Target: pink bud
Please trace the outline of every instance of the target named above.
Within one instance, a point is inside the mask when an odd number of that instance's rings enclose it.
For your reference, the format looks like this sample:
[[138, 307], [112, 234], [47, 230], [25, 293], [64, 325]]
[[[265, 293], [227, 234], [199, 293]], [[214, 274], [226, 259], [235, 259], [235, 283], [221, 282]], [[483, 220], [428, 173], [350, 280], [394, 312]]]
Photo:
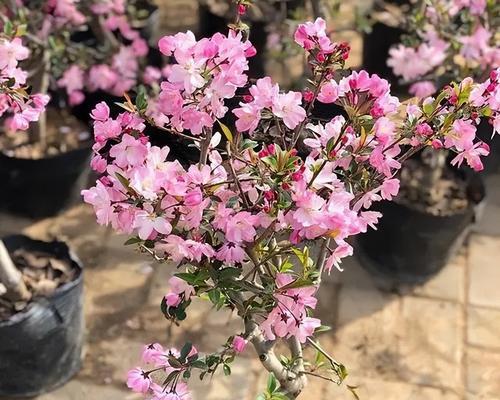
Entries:
[[305, 102], [308, 103], [312, 102], [314, 98], [314, 94], [311, 90], [307, 89], [303, 92], [303, 97]]
[[235, 336], [232, 343], [232, 346], [236, 353], [240, 353], [243, 352], [248, 342], [247, 340], [240, 336]]
[[95, 107], [93, 111], [92, 109], [91, 115], [92, 119], [99, 121], [105, 121], [109, 118], [110, 110], [108, 106], [105, 102], [99, 102]]
[[238, 7], [238, 14], [240, 15], [244, 15], [246, 12], [246, 6], [242, 4], [239, 4]]
[[316, 56], [316, 60], [321, 63], [325, 61], [326, 58], [324, 53], [323, 52], [319, 52]]
[[438, 139], [434, 139], [431, 144], [434, 149], [441, 149], [443, 147], [443, 143], [439, 140]]
[[422, 123], [416, 126], [416, 133], [424, 136], [429, 136], [433, 134], [433, 131], [431, 127], [426, 123]]

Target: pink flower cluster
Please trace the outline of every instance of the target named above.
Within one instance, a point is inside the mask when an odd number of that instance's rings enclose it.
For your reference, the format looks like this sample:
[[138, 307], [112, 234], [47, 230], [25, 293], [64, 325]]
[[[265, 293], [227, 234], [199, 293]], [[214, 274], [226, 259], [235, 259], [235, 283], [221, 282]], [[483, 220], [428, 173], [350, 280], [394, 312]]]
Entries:
[[[134, 392], [151, 395], [150, 400], [191, 400], [191, 394], [189, 393], [187, 385], [183, 379], [178, 377], [168, 384], [164, 386], [155, 383], [154, 373], [160, 371], [166, 375], [177, 372], [182, 373], [183, 367], [172, 367], [170, 359], [173, 357], [179, 357], [180, 353], [175, 349], [164, 349], [159, 343], [154, 343], [144, 347], [142, 354], [142, 362], [154, 369], [147, 371], [139, 367], [130, 370], [127, 375], [127, 386]], [[188, 355], [190, 357], [197, 354], [197, 350], [193, 347]]]
[[[28, 2], [13, 2], [7, 6], [6, 13], [14, 26], [21, 25], [28, 19], [27, 29], [30, 37], [37, 37], [39, 40], [32, 40], [30, 45], [38, 48], [36, 52], [42, 54], [47, 50], [42, 44], [51, 40], [60, 43], [58, 50], [58, 64], [53, 66], [49, 61], [49, 71], [55, 79], [58, 88], [64, 89], [68, 97], [68, 101], [71, 106], [78, 105], [84, 101], [85, 93], [101, 90], [119, 97], [136, 86], [142, 77], [142, 68], [149, 50], [147, 43], [140, 35], [139, 31], [132, 27], [132, 16], [128, 15], [125, 2], [121, 0], [94, 0], [86, 2], [75, 0], [51, 0], [42, 8]], [[87, 29], [90, 35], [95, 35], [96, 43], [89, 46], [86, 42], [73, 42], [71, 34]], [[77, 59], [71, 63], [61, 64], [61, 60], [74, 60], [77, 53]], [[26, 76], [18, 76], [18, 81], [26, 80]]]
[[58, 82], [59, 87], [65, 88], [69, 98], [70, 105], [80, 104], [84, 99], [83, 88], [92, 91], [101, 90], [119, 97], [137, 85], [140, 78], [140, 61], [148, 54], [149, 50], [147, 43], [140, 35], [139, 31], [133, 28], [126, 13], [125, 1], [121, 0], [94, 0], [90, 8], [97, 17], [103, 19], [102, 29], [107, 30], [111, 36], [117, 32], [130, 44], [124, 44], [120, 42], [119, 46], [109, 58], [108, 63], [99, 63], [91, 66], [85, 70], [77, 65], [71, 65], [64, 73], [62, 77]]
[[410, 20], [409, 36], [411, 40], [406, 41], [412, 45], [399, 44], [390, 50], [387, 64], [393, 69], [395, 75], [400, 76], [404, 83], [411, 83], [410, 93], [420, 98], [424, 98], [435, 93], [442, 77], [450, 76], [450, 80], [455, 79], [462, 79], [468, 76], [479, 78], [484, 76], [489, 70], [500, 67], [500, 51], [498, 37], [495, 33], [498, 28], [495, 24], [496, 5], [488, 3], [484, 0], [439, 0], [431, 2], [422, 2], [421, 6], [414, 6]]
[[19, 61], [25, 60], [29, 55], [29, 49], [23, 46], [21, 38], [15, 38], [11, 40], [0, 38], [0, 118], [7, 113], [11, 115], [6, 121], [8, 130], [27, 130], [30, 122], [38, 121], [40, 115], [44, 110], [49, 100], [48, 96], [39, 94], [29, 95], [25, 92], [24, 87], [27, 77], [27, 73], [18, 66]]
[[[95, 141], [92, 168], [103, 175], [93, 188], [83, 191], [84, 200], [93, 206], [99, 223], [131, 236], [142, 250], [186, 268], [170, 281], [170, 290], [162, 304], [172, 311], [186, 308], [192, 296], [205, 294], [218, 307], [224, 305], [238, 312], [243, 319], [251, 317], [266, 339], [294, 338], [303, 344], [322, 323], [309, 315], [316, 305], [317, 284], [311, 277], [310, 243], [322, 243], [324, 254], [318, 273], [341, 267], [341, 260], [354, 252], [347, 238], [375, 227], [381, 215], [369, 209], [374, 202], [391, 199], [399, 193], [399, 181], [395, 177], [405, 156], [427, 146], [450, 148], [458, 154], [455, 163], [465, 161], [475, 169], [482, 169], [480, 157], [487, 154], [487, 149], [474, 135], [479, 116], [490, 115], [498, 129], [499, 99], [498, 70], [485, 82], [478, 85], [467, 80], [447, 88], [441, 95], [407, 107], [407, 118], [395, 118], [400, 106], [398, 99], [391, 95], [388, 81], [364, 71], [354, 72], [337, 81], [333, 73], [336, 65], [341, 65], [346, 47], [329, 43], [323, 20], [300, 25], [295, 36], [298, 43], [307, 50], [312, 68], [314, 87], [302, 92], [284, 92], [266, 76], [247, 86], [247, 58], [254, 53], [252, 45], [235, 32], [197, 41], [191, 32], [165, 37], [159, 43], [161, 51], [175, 60], [161, 86], [161, 95], [147, 105], [127, 103], [127, 111], [112, 119], [108, 105], [100, 103], [93, 112]], [[153, 146], [145, 134], [145, 120], [151, 118], [152, 112], [165, 129], [192, 139], [200, 149], [200, 161], [187, 167], [171, 157], [170, 148]], [[215, 123], [229, 111], [224, 102], [245, 86], [249, 88], [238, 108], [232, 110], [237, 117], [234, 130], [221, 125], [226, 141], [225, 151]], [[227, 371], [225, 352], [239, 353], [255, 333], [253, 329], [242, 336], [229, 338], [226, 350], [201, 366], [209, 373], [214, 363], [223, 363]], [[325, 121], [316, 118], [311, 110], [316, 101], [342, 106], [346, 113]], [[151, 392], [152, 383], [148, 372], [136, 368], [129, 379], [131, 388], [141, 392]], [[304, 268], [295, 270], [289, 258], [299, 259]]]
[[183, 280], [179, 278], [174, 276], [169, 281], [170, 287], [170, 291], [165, 297], [166, 302], [169, 307], [176, 307], [183, 301], [188, 301], [195, 293], [194, 287], [188, 284]]
[[266, 113], [282, 120], [285, 126], [290, 129], [294, 129], [306, 118], [306, 112], [302, 105], [302, 93], [290, 91], [285, 93], [281, 93], [278, 85], [272, 83], [271, 78], [266, 77], [261, 79], [257, 80], [256, 84], [251, 86], [249, 90], [251, 97], [251, 101], [244, 103], [240, 103], [241, 107], [233, 110], [233, 113], [237, 116], [236, 127], [241, 133], [247, 131], [251, 133], [258, 127], [262, 114]]
[[226, 114], [227, 108], [224, 104], [224, 100], [234, 97], [237, 89], [242, 87], [248, 82], [245, 72], [248, 68], [247, 58], [255, 54], [255, 50], [249, 41], [244, 41], [242, 34], [231, 31], [227, 36], [216, 34], [210, 38], [205, 38], [197, 41], [191, 32], [179, 33], [174, 36], [163, 37], [159, 42], [160, 51], [166, 56], [171, 57], [174, 62], [167, 72], [167, 80], [161, 83], [161, 90], [155, 109], [152, 113], [161, 125], [169, 125], [176, 131], [188, 130], [194, 135], [200, 135], [204, 129], [212, 128], [217, 118], [221, 118]]
[[296, 280], [291, 274], [278, 274], [276, 277], [277, 290], [274, 296], [276, 301], [276, 306], [268, 315], [266, 320], [261, 324], [261, 328], [267, 339], [273, 340], [277, 337], [284, 338], [297, 337], [301, 343], [305, 343], [307, 338], [313, 335], [315, 329], [321, 326], [321, 321], [316, 318], [309, 317], [307, 313], [307, 309], [315, 309], [318, 300], [313, 296], [318, 288], [311, 286], [302, 288], [286, 289], [287, 286]]

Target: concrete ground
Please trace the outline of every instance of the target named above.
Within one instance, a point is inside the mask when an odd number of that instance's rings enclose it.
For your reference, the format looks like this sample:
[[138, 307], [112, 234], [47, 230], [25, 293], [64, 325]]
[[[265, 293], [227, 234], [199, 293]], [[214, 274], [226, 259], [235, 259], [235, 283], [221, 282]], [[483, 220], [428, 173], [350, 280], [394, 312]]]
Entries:
[[[346, 365], [350, 373], [346, 384], [357, 386], [360, 399], [379, 400], [500, 400], [500, 265], [496, 257], [500, 255], [500, 174], [489, 177], [490, 197], [482, 220], [458, 255], [438, 275], [418, 287], [399, 286], [388, 289], [360, 267], [355, 258], [347, 260], [344, 273], [334, 271], [321, 288], [317, 313], [324, 323], [335, 329], [322, 335], [321, 342], [335, 357]], [[0, 214], [0, 234], [23, 231], [32, 236], [44, 239], [58, 238], [69, 242], [85, 265], [85, 291], [86, 343], [83, 368], [78, 375], [61, 388], [36, 400], [131, 400], [139, 398], [125, 389], [124, 378], [127, 370], [137, 364], [142, 344], [157, 340], [168, 346], [180, 345], [187, 340], [193, 341], [202, 352], [217, 350], [226, 337], [241, 329], [239, 322], [227, 313], [213, 311], [206, 302], [198, 301], [191, 306], [188, 318], [180, 327], [170, 326], [161, 315], [159, 307], [171, 269], [166, 265], [153, 265], [147, 257], [123, 246], [124, 239], [96, 225], [91, 209], [84, 205], [77, 205], [58, 217], [34, 222]], [[217, 374], [212, 381], [202, 383], [192, 380], [195, 400], [214, 400], [253, 399], [264, 386], [265, 375], [250, 348], [235, 364], [230, 379]], [[354, 399], [348, 390], [325, 381], [313, 380], [301, 398], [305, 400], [328, 399], [343, 400]]]

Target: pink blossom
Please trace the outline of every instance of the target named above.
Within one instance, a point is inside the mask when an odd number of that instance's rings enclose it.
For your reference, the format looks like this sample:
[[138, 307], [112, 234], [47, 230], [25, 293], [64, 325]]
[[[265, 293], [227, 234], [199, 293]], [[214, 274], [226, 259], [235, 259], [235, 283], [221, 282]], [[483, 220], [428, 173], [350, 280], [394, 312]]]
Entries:
[[331, 53], [335, 47], [326, 34], [326, 22], [322, 18], [318, 18], [313, 22], [308, 22], [299, 25], [294, 35], [295, 42], [305, 49], [309, 51], [316, 47], [325, 53]]
[[338, 85], [335, 80], [331, 80], [322, 85], [317, 97], [320, 102], [325, 103], [333, 103], [337, 100], [339, 96], [339, 92]]
[[151, 385], [151, 380], [148, 375], [148, 374], [144, 372], [141, 368], [134, 368], [128, 372], [127, 377], [127, 387], [131, 389], [132, 391], [145, 394], [148, 392]]
[[142, 164], [147, 155], [148, 147], [144, 143], [128, 134], [124, 134], [122, 138], [121, 142], [113, 146], [110, 151], [110, 155], [115, 158], [115, 162], [118, 166], [123, 167], [129, 165], [133, 165], [131, 166]]
[[142, 354], [142, 361], [145, 363], [157, 365], [159, 361], [164, 362], [165, 358], [164, 354], [165, 352], [162, 346], [158, 343], [153, 343], [148, 345], [144, 346]]
[[29, 55], [29, 49], [22, 44], [22, 40], [19, 38], [15, 38], [10, 41], [4, 39], [0, 39], [0, 71], [4, 70], [8, 74], [14, 70], [17, 67], [18, 61], [25, 60]]
[[255, 238], [256, 232], [255, 228], [257, 227], [258, 221], [258, 217], [249, 213], [250, 212], [242, 211], [228, 218], [225, 228], [227, 240], [234, 243], [248, 242], [252, 242]]
[[463, 151], [469, 149], [473, 146], [473, 141], [476, 135], [476, 128], [470, 121], [464, 120], [458, 120], [453, 123], [451, 133], [447, 136], [446, 136], [444, 144], [446, 148], [456, 147], [459, 151]]
[[279, 94], [273, 103], [272, 110], [275, 116], [279, 118], [282, 118], [284, 123], [289, 129], [293, 129], [298, 126], [300, 122], [304, 120], [306, 116], [306, 111], [301, 107], [302, 94], [299, 92], [293, 92], [291, 91], [283, 94]]
[[273, 83], [270, 77], [266, 77], [257, 80], [255, 85], [250, 88], [249, 91], [253, 98], [253, 104], [259, 108], [271, 108], [275, 100], [279, 94], [279, 89], [278, 85]]
[[72, 65], [65, 71], [62, 78], [58, 80], [58, 86], [65, 88], [69, 98], [70, 105], [75, 105], [79, 104], [84, 100], [84, 96], [82, 92], [84, 85], [84, 71], [80, 67], [76, 65]]
[[110, 111], [109, 107], [108, 106], [105, 102], [101, 102], [96, 105], [91, 114], [92, 119], [103, 122], [109, 119]]
[[229, 264], [239, 263], [243, 262], [246, 258], [246, 254], [243, 248], [235, 243], [227, 242], [220, 248], [216, 254], [216, 258], [221, 261], [223, 261]]
[[436, 91], [437, 89], [433, 82], [429, 81], [421, 81], [423, 82], [418, 82], [411, 85], [409, 89], [409, 93], [415, 96], [420, 98], [424, 98], [433, 95]]
[[393, 196], [395, 196], [399, 193], [400, 183], [399, 179], [388, 179], [383, 181], [381, 188], [381, 195], [384, 200], [392, 200]]
[[160, 233], [159, 234], [167, 235], [172, 231], [172, 227], [165, 217], [155, 215], [152, 211], [141, 210], [136, 213], [136, 216], [134, 224], [134, 228], [138, 230], [138, 235], [142, 240], [146, 240], [150, 238], [152, 234]]
[[189, 285], [186, 281], [175, 276], [170, 278], [169, 283], [170, 289], [169, 293], [165, 296], [166, 302], [169, 307], [176, 307], [180, 304], [182, 300], [186, 301], [190, 299], [191, 296], [195, 294], [195, 290], [193, 286]]
[[233, 113], [234, 113], [238, 119], [236, 121], [236, 127], [239, 132], [243, 132], [247, 131], [252, 132], [257, 128], [260, 118], [261, 109], [257, 106], [253, 104], [240, 103], [240, 108], [233, 109]]
[[325, 263], [325, 270], [330, 272], [334, 265], [340, 272], [344, 270], [340, 267], [341, 259], [348, 256], [352, 256], [353, 252], [352, 246], [345, 242], [338, 245], [331, 254], [328, 258]]

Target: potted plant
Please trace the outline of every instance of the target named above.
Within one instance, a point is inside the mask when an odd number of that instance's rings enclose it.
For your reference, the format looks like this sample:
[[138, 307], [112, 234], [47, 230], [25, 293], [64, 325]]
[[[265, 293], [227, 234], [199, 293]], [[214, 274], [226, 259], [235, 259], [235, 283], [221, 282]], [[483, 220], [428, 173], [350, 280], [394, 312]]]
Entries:
[[[95, 134], [99, 137], [107, 124], [118, 124], [122, 130], [116, 135], [108, 135], [97, 144], [94, 165], [100, 165], [103, 173], [94, 187], [83, 192], [84, 200], [94, 206], [98, 223], [111, 226], [131, 237], [127, 242], [159, 261], [169, 262], [174, 274], [160, 308], [167, 319], [177, 322], [186, 319], [193, 296], [204, 298], [218, 308], [228, 308], [240, 317], [242, 327], [211, 353], [201, 355], [190, 342], [178, 350], [155, 343], [145, 345], [142, 355], [145, 366], [130, 370], [127, 381], [129, 387], [154, 399], [190, 399], [187, 381], [195, 375], [203, 379], [219, 370], [230, 376], [232, 362], [250, 342], [270, 377], [264, 399], [296, 399], [309, 379], [322, 378], [338, 383], [346, 377], [346, 369], [321, 347], [313, 335], [325, 329], [312, 314], [323, 274], [341, 266], [341, 259], [353, 253], [349, 238], [376, 225], [380, 213], [369, 210], [373, 202], [396, 196], [400, 183], [393, 175], [410, 155], [439, 141], [459, 153], [459, 157], [476, 167], [485, 153], [477, 142], [473, 150], [463, 150], [460, 143], [469, 137], [464, 133], [451, 131], [454, 123], [473, 123], [470, 114], [499, 113], [492, 93], [483, 91], [469, 79], [444, 90], [436, 99], [429, 99], [407, 108], [403, 119], [398, 119], [399, 100], [390, 94], [388, 81], [364, 72], [345, 72], [343, 79], [334, 79], [334, 72], [343, 70], [347, 47], [330, 41], [324, 19], [299, 25], [294, 38], [307, 57], [311, 80], [306, 91], [282, 91], [268, 76], [250, 83], [247, 76], [248, 60], [255, 51], [240, 30], [245, 28], [237, 21], [229, 32], [198, 40], [190, 33], [180, 33], [160, 39], [158, 48], [172, 59], [171, 73], [162, 84], [154, 121], [148, 116], [149, 100], [143, 96], [123, 102], [124, 113], [111, 117], [108, 105], [100, 103], [93, 112]], [[199, 148], [200, 159], [185, 169], [177, 160], [167, 161], [169, 147], [152, 146], [144, 132], [146, 121], [154, 122], [173, 134], [189, 138]], [[345, 107], [346, 117], [338, 116], [329, 121], [319, 121], [311, 111], [316, 100]], [[242, 103], [228, 111], [225, 105], [239, 91], [246, 93]], [[237, 117], [233, 127], [219, 121], [230, 111]], [[315, 361], [306, 359], [303, 350], [307, 345], [319, 354]], [[304, 159], [298, 156], [297, 145], [301, 141], [309, 150]], [[496, 94], [500, 88], [495, 80], [494, 85]], [[428, 126], [430, 131], [423, 132], [421, 126]], [[449, 102], [459, 96], [460, 102]]]
[[[446, 153], [425, 153], [414, 159], [401, 172], [401, 190], [394, 202], [379, 204], [385, 212], [378, 231], [359, 238], [363, 265], [397, 279], [414, 280], [423, 279], [441, 269], [462, 242], [475, 217], [474, 207], [483, 199], [485, 192], [481, 179], [468, 172], [456, 175], [448, 163], [460, 163], [460, 158], [446, 157]], [[409, 85], [409, 92], [413, 95], [422, 98], [432, 95], [451, 81], [463, 79], [469, 76], [475, 79], [484, 80], [493, 71], [481, 90], [488, 92], [494, 89], [499, 74], [493, 69], [500, 66], [499, 42], [494, 33], [500, 25], [499, 6], [494, 3], [457, 4], [446, 1], [420, 2], [408, 17], [407, 34], [402, 37], [403, 42], [394, 46], [389, 52], [388, 64], [405, 85]], [[491, 124], [497, 132], [500, 128], [500, 120], [487, 113], [483, 116], [471, 114], [471, 118], [476, 120], [476, 125], [464, 124], [453, 126], [453, 130], [476, 135], [493, 154], [485, 163], [486, 170], [493, 171], [498, 165], [498, 140], [492, 136]], [[472, 142], [464, 142], [460, 144], [464, 150], [472, 149]], [[443, 146], [439, 141], [434, 146]], [[461, 102], [458, 98], [451, 101]], [[475, 170], [483, 167], [476, 165]], [[422, 130], [429, 130], [423, 125]]]
[[[22, 35], [24, 44], [28, 49], [23, 55], [22, 66], [28, 73], [23, 78], [33, 91], [52, 98], [47, 109], [29, 128], [17, 119], [9, 117], [3, 121], [3, 132], [1, 137], [0, 174], [4, 188], [0, 203], [9, 210], [37, 217], [52, 215], [61, 210], [75, 191], [79, 177], [86, 168], [91, 149], [87, 127], [72, 116], [70, 108], [84, 102], [86, 92], [101, 90], [120, 96], [135, 86], [141, 74], [140, 61], [148, 53], [148, 46], [137, 30], [130, 25], [125, 3], [96, 0], [91, 2], [63, 1], [4, 2], [0, 7], [0, 28], [8, 36]], [[16, 131], [27, 128], [24, 133]]]
[[[81, 354], [83, 331], [82, 292], [83, 286], [81, 266], [64, 243], [58, 242], [47, 243], [31, 239], [17, 234], [0, 240], [0, 352], [2, 356], [0, 360], [0, 396], [29, 396], [39, 394], [63, 383], [79, 370]], [[0, 66], [0, 84], [1, 114], [9, 113], [23, 129], [27, 123], [35, 121], [43, 111], [48, 99], [43, 95], [37, 94], [29, 95], [23, 84], [25, 74], [17, 65], [18, 61], [26, 57], [28, 52], [19, 38], [9, 38], [4, 34], [0, 39], [0, 52], [2, 56]]]
[[[398, 43], [390, 49], [387, 64], [392, 68], [393, 72], [404, 85], [409, 86], [409, 93], [415, 96], [424, 97], [431, 95], [451, 81], [471, 77], [475, 79], [484, 80], [492, 70], [500, 66], [500, 39], [497, 33], [500, 26], [500, 5], [494, 2], [477, 2], [456, 4], [450, 1], [434, 0], [434, 1], [418, 3], [406, 19], [404, 24], [406, 32]], [[490, 145], [493, 155], [486, 160], [486, 172], [496, 169], [500, 164], [500, 159], [497, 155], [500, 150], [500, 141], [491, 139], [489, 124], [495, 123], [493, 119], [485, 118], [479, 128], [478, 136]]]

